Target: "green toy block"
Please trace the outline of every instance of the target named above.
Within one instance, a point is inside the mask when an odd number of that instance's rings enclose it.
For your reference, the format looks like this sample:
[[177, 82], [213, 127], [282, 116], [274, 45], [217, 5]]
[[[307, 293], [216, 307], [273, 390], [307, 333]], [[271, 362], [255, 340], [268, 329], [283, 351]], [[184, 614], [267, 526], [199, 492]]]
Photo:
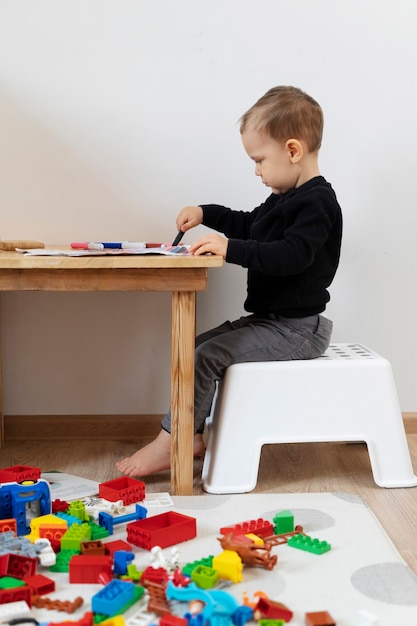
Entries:
[[258, 622], [259, 626], [285, 626], [286, 622], [282, 619], [270, 619], [264, 618], [266, 619], [260, 619]]
[[26, 584], [23, 580], [16, 578], [12, 576], [4, 576], [0, 578], [0, 589], [11, 589], [13, 588], [26, 586]]
[[289, 539], [287, 543], [289, 546], [309, 552], [320, 555], [330, 550], [331, 546], [327, 541], [321, 541], [315, 537], [314, 539], [307, 535], [297, 534]]
[[79, 519], [82, 522], [89, 522], [90, 518], [86, 511], [84, 503], [80, 500], [76, 500], [71, 502], [68, 509], [68, 514]]
[[278, 535], [288, 533], [294, 531], [294, 515], [288, 510], [284, 510], [279, 512], [275, 515], [273, 519], [274, 525], [274, 533]]
[[49, 567], [49, 571], [56, 572], [65, 573], [69, 571], [69, 562], [73, 555], [81, 554], [79, 550], [73, 550], [61, 549], [59, 553], [56, 556], [56, 562], [54, 566]]
[[193, 571], [196, 567], [200, 565], [208, 567], [212, 567], [213, 557], [212, 555], [208, 557], [203, 557], [201, 560], [192, 562], [192, 563], [185, 564], [182, 569], [182, 573], [186, 576], [190, 577], [191, 579], [191, 575]]
[[61, 549], [74, 550], [81, 551], [81, 544], [83, 541], [87, 541], [91, 539], [91, 530], [90, 525], [84, 522], [80, 524], [73, 524], [64, 534], [61, 539]]
[[214, 587], [218, 580], [218, 572], [213, 568], [202, 565], [198, 565], [191, 573], [191, 578], [194, 583], [200, 588], [206, 589], [210, 589]]

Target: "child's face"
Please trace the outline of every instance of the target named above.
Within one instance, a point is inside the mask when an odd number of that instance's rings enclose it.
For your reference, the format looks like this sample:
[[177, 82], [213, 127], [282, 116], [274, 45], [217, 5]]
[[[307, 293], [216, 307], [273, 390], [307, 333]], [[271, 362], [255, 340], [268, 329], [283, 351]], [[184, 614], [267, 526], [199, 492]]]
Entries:
[[301, 171], [297, 160], [295, 163], [287, 142], [280, 142], [273, 139], [269, 135], [260, 134], [253, 130], [248, 130], [242, 133], [242, 142], [248, 155], [255, 163], [255, 175], [260, 176], [264, 184], [271, 189], [273, 193], [279, 194], [287, 192], [291, 188], [296, 187], [299, 180]]

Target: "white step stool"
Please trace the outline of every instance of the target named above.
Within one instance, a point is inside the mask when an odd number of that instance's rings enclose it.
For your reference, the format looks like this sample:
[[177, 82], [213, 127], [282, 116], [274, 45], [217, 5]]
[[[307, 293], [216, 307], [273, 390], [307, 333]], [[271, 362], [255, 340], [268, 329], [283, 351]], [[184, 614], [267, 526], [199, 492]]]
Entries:
[[323, 356], [312, 360], [254, 362], [231, 365], [227, 370], [224, 378], [220, 383], [211, 416], [208, 420], [208, 443], [202, 472], [203, 486], [207, 492], [217, 494], [242, 493], [253, 490], [256, 485], [262, 444], [271, 443], [353, 441], [363, 441], [367, 443], [374, 479], [377, 485], [388, 488], [417, 486], [417, 478], [414, 474], [390, 363], [378, 354], [359, 344], [331, 344]]

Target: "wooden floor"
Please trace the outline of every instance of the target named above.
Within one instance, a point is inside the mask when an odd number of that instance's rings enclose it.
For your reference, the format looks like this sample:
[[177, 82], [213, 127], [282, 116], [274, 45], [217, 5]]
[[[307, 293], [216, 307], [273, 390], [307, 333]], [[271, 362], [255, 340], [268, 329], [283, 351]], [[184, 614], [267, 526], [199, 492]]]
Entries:
[[[254, 493], [274, 492], [279, 493], [310, 492], [347, 492], [359, 495], [374, 513], [406, 562], [417, 575], [417, 488], [399, 489], [386, 489], [377, 487], [373, 481], [367, 448], [364, 444], [280, 444], [263, 446], [258, 483]], [[78, 475], [101, 482], [109, 480], [119, 475], [115, 467], [116, 460], [131, 453], [149, 440], [144, 438], [135, 442], [100, 440], [35, 440], [9, 441], [0, 451], [0, 468], [23, 464], [38, 467], [44, 471], [57, 470]], [[170, 480], [169, 471], [143, 479], [148, 492], [170, 491]], [[200, 479], [202, 460], [195, 460], [194, 484], [194, 495], [204, 495]], [[414, 469], [417, 474], [417, 434], [407, 434]]]

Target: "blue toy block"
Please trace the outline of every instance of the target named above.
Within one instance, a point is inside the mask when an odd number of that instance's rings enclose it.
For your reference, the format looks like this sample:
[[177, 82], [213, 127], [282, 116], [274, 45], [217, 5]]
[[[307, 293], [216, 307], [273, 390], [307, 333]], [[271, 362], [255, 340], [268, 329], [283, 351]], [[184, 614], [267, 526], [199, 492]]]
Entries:
[[115, 614], [122, 609], [122, 607], [135, 598], [135, 585], [130, 582], [114, 579], [96, 594], [92, 597], [91, 606], [93, 612], [109, 616]]
[[127, 574], [127, 568], [129, 563], [134, 560], [135, 556], [133, 553], [126, 550], [119, 550], [114, 552], [113, 558], [114, 574], [118, 576]]
[[146, 508], [138, 504], [136, 504], [134, 513], [124, 515], [115, 517], [105, 512], [100, 512], [98, 521], [100, 526], [106, 528], [110, 535], [113, 534], [113, 529], [114, 525], [122, 523], [140, 520], [146, 518], [147, 512]]

